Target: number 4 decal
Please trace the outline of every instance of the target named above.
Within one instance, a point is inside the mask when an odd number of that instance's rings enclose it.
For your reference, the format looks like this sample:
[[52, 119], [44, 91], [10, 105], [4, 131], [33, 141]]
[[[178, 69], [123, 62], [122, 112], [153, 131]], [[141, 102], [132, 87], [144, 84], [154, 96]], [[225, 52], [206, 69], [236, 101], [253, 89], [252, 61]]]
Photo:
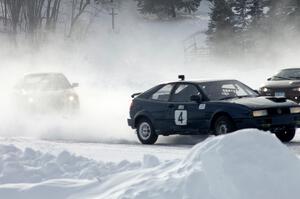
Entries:
[[185, 110], [175, 110], [175, 124], [178, 125], [182, 126], [187, 125], [187, 111]]

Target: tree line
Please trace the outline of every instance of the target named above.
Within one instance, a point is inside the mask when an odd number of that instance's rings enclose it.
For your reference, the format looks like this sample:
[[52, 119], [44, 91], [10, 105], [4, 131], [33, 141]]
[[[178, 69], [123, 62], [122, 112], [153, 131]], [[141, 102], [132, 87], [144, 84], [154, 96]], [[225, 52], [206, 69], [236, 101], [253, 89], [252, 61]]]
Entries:
[[180, 13], [192, 13], [198, 10], [199, 6], [200, 6], [201, 0], [135, 0], [137, 3], [138, 10], [143, 14], [147, 15], [147, 14], [151, 15], [155, 15], [159, 17], [160, 18], [164, 18], [169, 17], [176, 18], [179, 12]]
[[[296, 38], [300, 30], [300, 0], [290, 0], [286, 1], [280, 0], [208, 0], [210, 3], [208, 30], [206, 31], [208, 47], [211, 53], [225, 56], [239, 54], [247, 54], [253, 52], [260, 52], [264, 53], [268, 51], [267, 47], [273, 43], [275, 38], [279, 38], [282, 40], [292, 41], [290, 38]], [[92, 22], [94, 17], [104, 9], [109, 15], [109, 10], [113, 4], [122, 2], [122, 0], [0, 0], [0, 33], [7, 33], [15, 41], [18, 34], [23, 33], [33, 41], [38, 41], [50, 33], [55, 33], [57, 29], [65, 29], [65, 37], [71, 37], [76, 31], [77, 25], [82, 17], [85, 16], [86, 30]], [[131, 0], [136, 2], [137, 10], [144, 15], [153, 15], [159, 18], [176, 18], [182, 14], [190, 14], [195, 12], [199, 9], [202, 0]]]
[[39, 41], [47, 34], [56, 32], [58, 25], [61, 29], [65, 29], [65, 36], [71, 37], [74, 31], [74, 28], [82, 15], [86, 15], [95, 16], [99, 12], [112, 1], [110, 0], [0, 0], [0, 33], [7, 33], [16, 42], [17, 35], [21, 33], [25, 33], [26, 37], [33, 41]]
[[48, 1], [42, 0], [0, 0], [0, 6], [1, 12], [0, 18], [3, 24], [6, 29], [11, 31], [12, 34], [17, 34], [18, 28], [30, 33], [32, 33], [39, 28], [44, 24], [46, 29], [55, 29], [55, 27], [61, 2], [61, 0], [46, 0]]
[[[294, 45], [300, 31], [300, 0], [208, 0], [210, 4], [208, 30], [206, 31], [207, 41], [207, 46], [210, 54], [220, 56], [230, 57], [233, 55], [239, 56], [244, 55], [249, 55], [250, 53], [263, 55], [269, 53], [272, 47], [276, 44], [284, 44], [288, 46]], [[190, 14], [197, 11], [201, 5], [201, 0], [135, 0], [141, 14], [146, 15], [155, 15], [161, 18], [175, 18], [180, 14]]]
[[[48, 33], [55, 33], [57, 29], [65, 29], [65, 36], [71, 37], [76, 29], [76, 25], [81, 18], [90, 18], [86, 23], [86, 28], [95, 20], [91, 19], [96, 16], [100, 11], [106, 10], [108, 15], [109, 14], [111, 7], [120, 4], [123, 0], [0, 0], [0, 33], [6, 33], [16, 42], [18, 34], [24, 35], [32, 41], [41, 41]], [[169, 17], [174, 18], [178, 17], [178, 13], [193, 13], [199, 8], [201, 0], [131, 0], [137, 3], [137, 9], [141, 14], [148, 15], [155, 15], [161, 18]]]
[[277, 0], [210, 0], [211, 5], [210, 18], [207, 34], [208, 40], [208, 46], [213, 54], [226, 56], [231, 55], [237, 55], [253, 53], [262, 53], [266, 54], [270, 49], [267, 49], [275, 43], [280, 42], [286, 42], [288, 46], [288, 42], [292, 41], [291, 38], [297, 38], [300, 28], [300, 0], [291, 0], [287, 1]]

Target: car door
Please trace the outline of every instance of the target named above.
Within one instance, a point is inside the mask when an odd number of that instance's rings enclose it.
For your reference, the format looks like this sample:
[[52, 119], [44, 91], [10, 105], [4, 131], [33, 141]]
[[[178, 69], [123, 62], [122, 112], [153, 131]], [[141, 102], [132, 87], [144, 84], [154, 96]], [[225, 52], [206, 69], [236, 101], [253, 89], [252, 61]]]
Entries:
[[176, 86], [170, 100], [170, 105], [171, 109], [169, 118], [172, 118], [172, 125], [175, 132], [185, 132], [189, 131], [190, 132], [195, 131], [199, 132], [199, 129], [203, 128], [204, 123], [203, 123], [205, 112], [205, 104], [200, 104], [196, 102], [191, 101], [190, 98], [193, 95], [201, 95], [199, 90], [197, 86], [193, 84], [187, 83], [180, 83], [176, 85]]
[[149, 99], [150, 99], [147, 110], [150, 114], [153, 120], [153, 124], [155, 127], [155, 129], [161, 132], [169, 132], [171, 131], [170, 127], [172, 122], [170, 116], [169, 118], [170, 112], [170, 104], [169, 100], [171, 95], [171, 93], [174, 87], [174, 84], [170, 83], [172, 84], [167, 84], [163, 86], [151, 95]]

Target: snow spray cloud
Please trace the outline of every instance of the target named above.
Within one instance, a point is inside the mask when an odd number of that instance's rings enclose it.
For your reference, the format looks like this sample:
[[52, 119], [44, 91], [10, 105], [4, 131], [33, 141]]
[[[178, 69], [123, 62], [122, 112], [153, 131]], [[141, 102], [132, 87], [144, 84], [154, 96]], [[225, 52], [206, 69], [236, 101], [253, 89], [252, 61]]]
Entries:
[[[184, 40], [197, 31], [204, 32], [207, 28], [208, 19], [207, 10], [202, 11], [198, 16], [165, 21], [157, 20], [150, 20], [137, 14], [135, 1], [123, 1], [117, 17], [115, 33], [111, 31], [111, 16], [104, 14], [100, 14], [91, 27], [85, 40], [68, 39], [64, 40], [49, 37], [47, 41], [37, 49], [33, 49], [29, 45], [21, 43], [16, 47], [12, 47], [10, 42], [5, 37], [1, 38], [0, 59], [2, 63], [0, 67], [1, 108], [0, 117], [1, 122], [0, 129], [0, 136], [28, 136], [41, 138], [124, 143], [129, 142], [137, 143], [134, 133], [127, 125], [126, 121], [131, 100], [130, 95], [135, 92], [143, 91], [163, 81], [176, 80], [178, 74], [184, 74], [190, 79], [208, 78], [206, 79], [229, 78], [239, 79], [255, 88], [280, 67], [283, 62], [289, 60], [286, 64], [296, 63], [294, 57], [290, 60], [288, 54], [275, 62], [271, 59], [257, 61], [254, 57], [242, 63], [233, 61], [227, 63], [215, 61], [199, 59], [193, 62], [186, 62], [184, 51]], [[14, 84], [23, 74], [30, 72], [63, 72], [71, 82], [78, 82], [81, 86], [76, 89], [80, 97], [81, 105], [80, 115], [74, 118], [48, 117], [39, 118], [39, 117], [24, 116], [16, 111], [12, 111], [14, 106], [9, 97]], [[261, 61], [263, 67], [253, 66], [254, 63], [259, 65]], [[202, 44], [206, 41], [203, 33]]]
[[[0, 131], [0, 136], [26, 136], [50, 139], [64, 139], [86, 141], [125, 142], [122, 140], [130, 140], [131, 135], [126, 127], [126, 120], [130, 103], [129, 91], [129, 87], [123, 86], [121, 82], [118, 87], [111, 85], [103, 79], [104, 75], [99, 71], [89, 68], [88, 63], [82, 59], [80, 55], [73, 51], [70, 52], [68, 47], [62, 50], [55, 46], [48, 46], [46, 49], [42, 48], [41, 52], [27, 53], [24, 51], [19, 52], [22, 56], [18, 60], [9, 58], [7, 56], [0, 58], [6, 62], [1, 69], [1, 111], [0, 116], [1, 120]], [[16, 108], [14, 103], [13, 90], [14, 85], [24, 74], [30, 72], [63, 72], [71, 82], [79, 82], [80, 87], [75, 89], [80, 98], [81, 108], [79, 115], [72, 117], [63, 117], [59, 115], [44, 115], [26, 114]]]
[[[2, 103], [0, 136], [30, 136], [51, 139], [68, 139], [84, 141], [123, 142], [137, 142], [134, 133], [127, 125], [128, 110], [131, 102], [130, 95], [135, 92], [143, 91], [162, 81], [173, 80], [177, 75], [177, 71], [173, 71], [176, 67], [181, 71], [183, 61], [182, 46], [182, 40], [198, 29], [194, 24], [194, 19], [167, 22], [155, 21], [149, 21], [138, 15], [133, 1], [129, 1], [121, 6], [115, 32], [110, 31], [110, 15], [104, 15], [99, 17], [91, 29], [88, 38], [80, 41], [73, 39], [62, 40], [49, 37], [47, 42], [41, 45], [37, 49], [22, 41], [18, 41], [18, 47], [13, 46], [4, 35], [1, 39], [0, 58], [3, 64], [0, 69], [2, 95], [6, 97], [7, 104]], [[71, 82], [79, 82], [80, 87], [76, 89], [80, 96], [81, 108], [79, 116], [74, 118], [46, 117], [38, 117], [19, 114], [18, 110], [12, 112], [14, 105], [9, 98], [14, 84], [25, 73], [32, 72], [63, 72]], [[189, 27], [195, 28], [187, 31], [181, 31]]]

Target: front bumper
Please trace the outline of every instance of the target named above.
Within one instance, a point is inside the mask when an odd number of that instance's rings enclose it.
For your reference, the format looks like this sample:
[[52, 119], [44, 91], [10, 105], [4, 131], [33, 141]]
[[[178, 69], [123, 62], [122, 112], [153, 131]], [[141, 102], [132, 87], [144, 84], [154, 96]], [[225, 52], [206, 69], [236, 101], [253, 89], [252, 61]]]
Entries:
[[267, 92], [260, 91], [260, 95], [265, 96], [275, 96], [275, 92], [281, 92], [285, 93], [285, 96], [286, 98], [291, 100], [299, 104], [300, 102], [300, 92], [298, 91], [294, 91], [291, 89], [273, 89]]
[[294, 128], [300, 127], [300, 114], [287, 114], [285, 115], [281, 115], [270, 117], [249, 118], [242, 119], [238, 119], [234, 122], [236, 122], [236, 127], [239, 129], [252, 128], [256, 128], [262, 130], [272, 130], [281, 127], [296, 127]]

